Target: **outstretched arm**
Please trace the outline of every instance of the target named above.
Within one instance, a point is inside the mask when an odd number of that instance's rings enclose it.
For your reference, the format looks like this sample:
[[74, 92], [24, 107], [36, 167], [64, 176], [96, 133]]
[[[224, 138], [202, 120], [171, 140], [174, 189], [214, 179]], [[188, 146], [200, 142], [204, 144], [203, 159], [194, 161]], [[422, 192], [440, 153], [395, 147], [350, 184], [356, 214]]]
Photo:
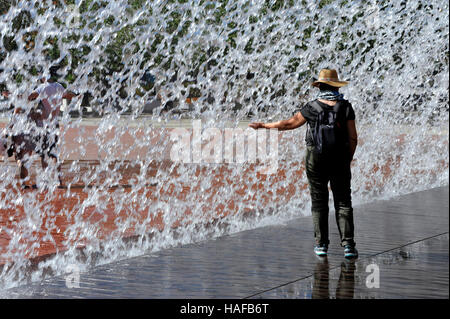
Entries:
[[[77, 96], [77, 94], [68, 90], [64, 92], [62, 98], [64, 99], [68, 99], [70, 101], [73, 97]], [[36, 92], [31, 93], [28, 97], [28, 101], [32, 101], [36, 100], [39, 95], [39, 93], [35, 91]]]
[[249, 124], [249, 127], [256, 129], [262, 128], [269, 129], [275, 128], [281, 131], [286, 130], [290, 130], [295, 129], [305, 124], [306, 123], [306, 119], [304, 118], [300, 112], [297, 112], [293, 117], [289, 119], [271, 123], [262, 123], [258, 122], [252, 123]]

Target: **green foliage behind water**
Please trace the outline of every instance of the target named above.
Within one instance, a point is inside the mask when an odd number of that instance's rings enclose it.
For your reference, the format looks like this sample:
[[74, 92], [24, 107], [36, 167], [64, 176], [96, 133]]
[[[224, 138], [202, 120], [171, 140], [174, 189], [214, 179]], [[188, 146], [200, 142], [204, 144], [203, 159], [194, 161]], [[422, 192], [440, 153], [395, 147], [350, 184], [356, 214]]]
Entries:
[[[246, 104], [265, 99], [283, 102], [282, 96], [308, 96], [310, 88], [309, 84], [321, 67], [332, 66], [341, 68], [344, 78], [355, 74], [362, 68], [368, 72], [377, 72], [373, 76], [380, 81], [386, 80], [382, 70], [401, 73], [408, 68], [408, 47], [413, 39], [419, 37], [423, 26], [407, 28], [409, 20], [419, 16], [436, 15], [436, 6], [426, 1], [374, 1], [322, 0], [318, 1], [294, 0], [267, 0], [255, 1], [221, 0], [217, 1], [169, 0], [164, 2], [139, 0], [116, 1], [122, 6], [117, 10], [111, 10], [112, 2], [101, 0], [50, 0], [34, 1], [34, 6], [17, 10], [17, 0], [0, 0], [0, 11], [3, 16], [10, 16], [10, 29], [1, 34], [0, 63], [10, 54], [21, 51], [32, 52], [39, 46], [39, 54], [45, 56], [46, 64], [59, 64], [65, 71], [60, 79], [66, 86], [75, 83], [86, 74], [86, 62], [91, 60], [94, 47], [96, 60], [89, 69], [88, 78], [107, 89], [114, 85], [112, 78], [119, 73], [122, 79], [130, 68], [137, 65], [141, 70], [158, 71], [157, 80], [159, 87], [166, 85], [178, 70], [183, 70], [181, 94], [185, 97], [197, 97], [207, 94], [197, 79], [206, 78], [214, 83], [216, 77], [208, 73], [224, 64], [231, 64], [224, 74], [230, 79], [223, 91], [225, 101], [232, 94], [245, 97]], [[430, 65], [419, 81], [426, 81], [427, 76], [439, 74], [448, 68], [448, 45], [443, 44], [444, 52], [431, 58]], [[273, 61], [257, 68], [234, 63], [238, 56], [245, 60], [265, 52], [271, 52]], [[23, 82], [41, 72], [44, 66], [31, 62], [11, 76], [17, 82]], [[153, 84], [141, 83], [131, 91], [130, 84], [122, 83], [120, 96], [143, 95], [147, 92], [157, 93]], [[67, 29], [66, 16], [54, 13], [77, 3], [80, 17], [78, 26]], [[245, 79], [237, 78], [237, 73], [252, 78], [256, 72], [255, 79], [270, 78], [270, 83], [259, 86], [249, 94]], [[45, 16], [61, 33], [44, 36], [35, 22]], [[395, 22], [379, 20], [377, 26], [370, 25], [372, 12], [386, 17], [394, 16], [405, 28], [396, 30]], [[198, 39], [209, 35], [224, 37], [224, 45], [202, 44]], [[384, 94], [383, 90], [368, 91], [368, 100], [375, 103]], [[203, 26], [194, 42], [192, 27]], [[389, 61], [384, 61], [377, 50], [386, 46], [383, 55], [389, 55]], [[448, 35], [448, 28], [436, 28], [435, 32]], [[294, 81], [286, 83], [286, 74]], [[176, 58], [181, 52], [185, 59]], [[427, 81], [425, 85], [435, 85]]]

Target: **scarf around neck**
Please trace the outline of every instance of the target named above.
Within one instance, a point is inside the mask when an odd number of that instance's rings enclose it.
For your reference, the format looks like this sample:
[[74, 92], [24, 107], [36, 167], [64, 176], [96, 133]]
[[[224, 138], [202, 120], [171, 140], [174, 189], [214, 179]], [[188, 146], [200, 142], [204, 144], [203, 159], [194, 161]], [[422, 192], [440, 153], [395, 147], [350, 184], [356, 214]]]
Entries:
[[317, 97], [317, 99], [321, 99], [333, 101], [342, 100], [344, 99], [343, 94], [341, 94], [337, 91], [325, 90], [321, 90], [323, 91], [320, 91]]

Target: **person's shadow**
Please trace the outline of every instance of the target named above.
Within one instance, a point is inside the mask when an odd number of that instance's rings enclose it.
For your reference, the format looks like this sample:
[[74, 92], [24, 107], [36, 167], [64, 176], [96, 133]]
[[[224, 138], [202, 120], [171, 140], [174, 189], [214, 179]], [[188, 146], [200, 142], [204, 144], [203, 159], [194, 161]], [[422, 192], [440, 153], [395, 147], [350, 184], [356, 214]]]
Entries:
[[[341, 263], [341, 270], [339, 279], [338, 284], [336, 290], [336, 299], [354, 299], [355, 273], [355, 260], [346, 260]], [[329, 266], [327, 257], [322, 257], [316, 264], [314, 272], [314, 279], [312, 297], [314, 299], [330, 299], [329, 286]]]

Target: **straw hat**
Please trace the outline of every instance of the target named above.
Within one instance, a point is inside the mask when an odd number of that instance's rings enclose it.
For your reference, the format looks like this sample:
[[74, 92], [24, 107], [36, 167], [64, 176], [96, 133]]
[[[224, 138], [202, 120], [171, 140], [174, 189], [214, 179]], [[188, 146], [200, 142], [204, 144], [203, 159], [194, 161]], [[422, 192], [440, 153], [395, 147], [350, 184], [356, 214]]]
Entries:
[[312, 83], [312, 86], [317, 87], [319, 86], [319, 83], [323, 83], [334, 87], [342, 87], [348, 84], [350, 82], [344, 81], [340, 81], [338, 77], [337, 71], [333, 69], [322, 69], [319, 74], [319, 76], [318, 80]]

